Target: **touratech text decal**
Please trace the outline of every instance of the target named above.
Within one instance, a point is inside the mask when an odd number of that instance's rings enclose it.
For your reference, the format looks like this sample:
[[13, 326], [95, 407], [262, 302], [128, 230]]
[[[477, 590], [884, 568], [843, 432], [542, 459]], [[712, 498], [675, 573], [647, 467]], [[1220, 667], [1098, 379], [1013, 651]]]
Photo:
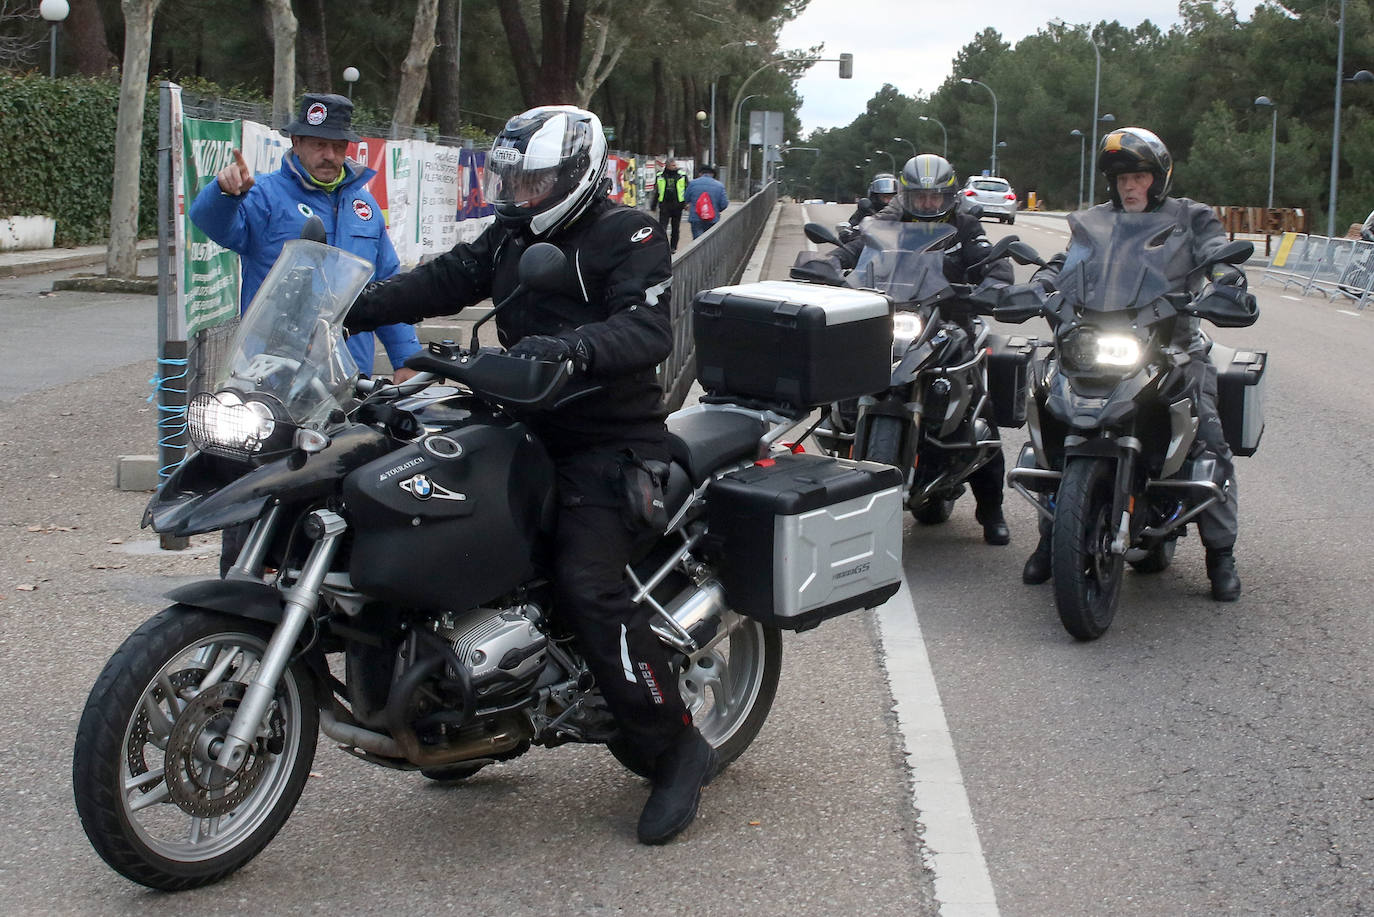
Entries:
[[391, 469], [380, 474], [379, 478], [379, 482], [385, 481], [400, 473], [416, 466], [422, 464], [426, 461], [424, 457], [420, 456], [400, 466]]

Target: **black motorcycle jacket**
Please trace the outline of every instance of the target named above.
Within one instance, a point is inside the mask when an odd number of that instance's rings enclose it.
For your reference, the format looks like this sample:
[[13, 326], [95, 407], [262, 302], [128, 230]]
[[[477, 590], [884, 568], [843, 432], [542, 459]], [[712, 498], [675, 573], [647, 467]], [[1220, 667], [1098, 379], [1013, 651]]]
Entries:
[[[1155, 211], [1172, 219], [1176, 225], [1175, 233], [1188, 235], [1188, 244], [1169, 267], [1168, 276], [1175, 291], [1196, 293], [1206, 279], [1200, 276], [1189, 277], [1190, 273], [1210, 255], [1227, 242], [1226, 233], [1211, 207], [1186, 198], [1166, 197]], [[1193, 354], [1204, 352], [1206, 344], [1200, 328], [1200, 319], [1181, 315], [1175, 322], [1171, 339], [1172, 345]], [[1052, 256], [1045, 267], [1038, 270], [1032, 277], [1032, 282], [1039, 282], [1047, 290], [1056, 289], [1058, 276], [1068, 255], [1067, 251]], [[1112, 203], [1103, 203], [1092, 209], [1121, 210]], [[1237, 286], [1242, 292], [1245, 287], [1244, 276], [1241, 272]]]
[[[977, 217], [961, 210], [956, 210], [945, 219], [953, 224], [957, 233], [950, 244], [944, 264], [945, 279], [953, 283], [976, 283], [986, 279], [1009, 283], [1013, 280], [1013, 270], [1006, 259], [1000, 259], [991, 265], [976, 269], [971, 268], [985, 257], [992, 246]], [[829, 256], [840, 268], [847, 270], [855, 266], [864, 247], [863, 238], [859, 237], [835, 250]], [[895, 201], [870, 218], [881, 221], [917, 222], [901, 209]]]
[[[562, 289], [554, 293], [525, 292], [500, 307], [494, 319], [501, 344], [508, 349], [528, 335], [548, 335], [579, 343], [587, 358], [586, 369], [573, 384], [588, 388], [587, 394], [565, 401], [557, 409], [526, 418], [556, 454], [629, 440], [658, 441], [664, 437], [662, 391], [655, 368], [672, 353], [670, 302], [671, 254], [661, 225], [647, 214], [602, 198], [573, 223], [546, 239], [565, 253], [569, 271]], [[346, 316], [345, 327], [359, 331], [399, 321], [416, 322], [428, 317], [450, 314], [488, 298], [499, 304], [517, 287], [520, 255], [533, 241], [523, 227], [510, 227], [497, 221], [473, 242], [460, 244], [433, 260], [366, 289]]]

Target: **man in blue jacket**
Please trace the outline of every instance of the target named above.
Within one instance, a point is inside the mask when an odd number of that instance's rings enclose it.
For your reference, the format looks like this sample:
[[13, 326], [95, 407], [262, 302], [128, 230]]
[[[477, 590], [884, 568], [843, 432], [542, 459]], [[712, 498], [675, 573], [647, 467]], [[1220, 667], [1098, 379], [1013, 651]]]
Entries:
[[[728, 206], [728, 199], [723, 185], [715, 177], [715, 168], [709, 165], [702, 165], [699, 174], [688, 185], [685, 192], [685, 202], [688, 209], [690, 227], [694, 239], [711, 228], [719, 219], [721, 214]], [[703, 219], [700, 214], [699, 201], [703, 194], [707, 196], [715, 215], [709, 219]]]
[[[375, 172], [346, 159], [347, 144], [360, 138], [351, 130], [352, 102], [341, 95], [306, 93], [298, 119], [282, 131], [291, 137], [292, 151], [284, 158], [280, 170], [256, 180], [237, 149], [233, 160], [197, 195], [189, 213], [194, 223], [212, 239], [241, 256], [243, 274], [241, 312], [246, 310], [287, 240], [299, 238], [304, 223], [313, 214], [323, 221], [329, 243], [372, 262], [377, 280], [389, 278], [398, 270], [399, 260], [387, 234], [380, 206], [365, 186]], [[393, 324], [378, 328], [374, 334], [382, 341], [399, 382], [414, 373], [401, 367], [406, 358], [421, 349], [413, 325]], [[371, 373], [376, 352], [373, 333], [352, 335], [346, 345], [362, 373]]]

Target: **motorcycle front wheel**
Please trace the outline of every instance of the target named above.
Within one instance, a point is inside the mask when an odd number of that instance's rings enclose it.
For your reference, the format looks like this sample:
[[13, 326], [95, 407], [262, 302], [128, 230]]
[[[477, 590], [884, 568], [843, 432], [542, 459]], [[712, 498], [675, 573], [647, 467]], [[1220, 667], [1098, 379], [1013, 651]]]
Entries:
[[311, 678], [300, 661], [287, 667], [243, 765], [225, 775], [212, 764], [246, 688], [258, 668], [271, 635], [270, 625], [183, 606], [171, 606], [137, 628], [108, 662], [92, 690], [79, 724], [73, 759], [73, 790], [82, 825], [95, 850], [115, 871], [140, 884], [163, 890], [184, 890], [213, 883], [251, 861], [280, 830], [302, 793], [316, 749], [318, 717]]
[[1068, 461], [1057, 496], [1052, 551], [1052, 564], [1057, 610], [1063, 626], [1075, 639], [1086, 641], [1098, 638], [1108, 629], [1114, 617], [1123, 574], [1124, 556], [1109, 551], [1115, 532], [1111, 517], [1115, 479], [1115, 463], [1102, 458], [1078, 457]]

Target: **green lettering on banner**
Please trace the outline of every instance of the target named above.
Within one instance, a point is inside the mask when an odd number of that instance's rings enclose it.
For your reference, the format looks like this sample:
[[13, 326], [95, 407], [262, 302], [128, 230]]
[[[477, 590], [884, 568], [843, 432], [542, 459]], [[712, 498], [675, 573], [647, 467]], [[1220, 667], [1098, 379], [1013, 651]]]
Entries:
[[232, 151], [242, 145], [242, 121], [223, 122], [184, 118], [182, 123], [184, 164], [182, 193], [185, 201], [185, 211], [179, 215], [184, 222], [185, 249], [181, 254], [181, 279], [185, 287], [185, 305], [188, 336], [236, 317], [239, 311], [240, 266], [238, 256], [209, 239], [189, 218], [190, 206], [201, 189], [214, 178], [215, 174], [232, 160]]

